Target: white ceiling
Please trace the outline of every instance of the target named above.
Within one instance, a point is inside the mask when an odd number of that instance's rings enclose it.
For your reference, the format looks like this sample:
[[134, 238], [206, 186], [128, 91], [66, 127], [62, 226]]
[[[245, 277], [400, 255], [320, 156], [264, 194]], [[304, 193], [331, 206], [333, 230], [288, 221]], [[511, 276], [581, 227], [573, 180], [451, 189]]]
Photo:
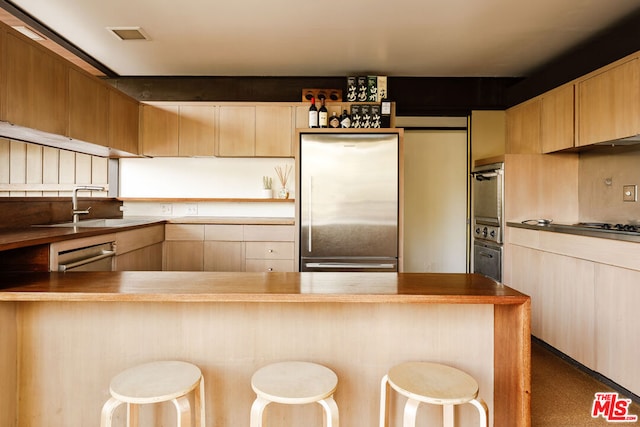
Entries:
[[[13, 3], [121, 76], [344, 76], [370, 73], [383, 75], [433, 77], [458, 76], [477, 77], [522, 76], [639, 8], [638, 0], [344, 0], [340, 1], [288, 0], [13, 0]], [[115, 26], [140, 26], [150, 36], [151, 41], [120, 41], [105, 28]]]

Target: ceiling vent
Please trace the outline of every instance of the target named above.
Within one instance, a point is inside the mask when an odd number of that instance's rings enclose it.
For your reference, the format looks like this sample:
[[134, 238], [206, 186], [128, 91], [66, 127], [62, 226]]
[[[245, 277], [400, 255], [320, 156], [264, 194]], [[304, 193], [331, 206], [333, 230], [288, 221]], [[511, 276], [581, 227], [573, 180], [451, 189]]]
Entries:
[[141, 27], [107, 27], [107, 30], [111, 32], [116, 37], [120, 40], [124, 41], [135, 40], [151, 40]]

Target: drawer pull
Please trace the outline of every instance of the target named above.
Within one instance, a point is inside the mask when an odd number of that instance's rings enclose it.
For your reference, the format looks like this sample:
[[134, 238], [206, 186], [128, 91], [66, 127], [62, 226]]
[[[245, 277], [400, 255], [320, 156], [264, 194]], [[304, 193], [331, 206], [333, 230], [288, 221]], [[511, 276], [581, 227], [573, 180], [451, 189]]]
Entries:
[[272, 249], [268, 249], [269, 254], [270, 253], [273, 253], [275, 251]]

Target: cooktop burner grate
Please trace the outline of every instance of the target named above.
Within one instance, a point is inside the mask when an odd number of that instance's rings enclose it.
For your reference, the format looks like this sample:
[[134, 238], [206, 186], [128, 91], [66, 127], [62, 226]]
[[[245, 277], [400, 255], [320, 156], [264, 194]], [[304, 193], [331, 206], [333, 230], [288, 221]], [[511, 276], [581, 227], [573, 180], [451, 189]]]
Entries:
[[636, 232], [640, 232], [640, 226], [632, 224], [613, 224], [609, 223], [587, 222], [583, 222], [576, 224], [577, 226], [597, 229], [606, 230], [617, 231]]

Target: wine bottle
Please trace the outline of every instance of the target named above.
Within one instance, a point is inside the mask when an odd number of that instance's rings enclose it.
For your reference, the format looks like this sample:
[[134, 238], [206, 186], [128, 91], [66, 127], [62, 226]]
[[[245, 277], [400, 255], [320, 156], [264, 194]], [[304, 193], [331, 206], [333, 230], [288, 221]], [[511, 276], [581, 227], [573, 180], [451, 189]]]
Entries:
[[315, 98], [312, 97], [311, 100], [311, 106], [310, 106], [308, 114], [309, 128], [317, 128], [318, 126], [318, 110], [316, 106], [315, 105]]
[[339, 128], [340, 126], [340, 119], [337, 115], [335, 111], [332, 114], [331, 118], [329, 120], [329, 127], [332, 128]]
[[321, 98], [321, 106], [318, 112], [318, 124], [320, 128], [327, 128], [328, 126], [328, 111], [325, 105], [325, 98]]
[[342, 114], [340, 121], [340, 127], [343, 128], [350, 128], [351, 126], [351, 122], [349, 114], [348, 114], [346, 109], [345, 109]]

